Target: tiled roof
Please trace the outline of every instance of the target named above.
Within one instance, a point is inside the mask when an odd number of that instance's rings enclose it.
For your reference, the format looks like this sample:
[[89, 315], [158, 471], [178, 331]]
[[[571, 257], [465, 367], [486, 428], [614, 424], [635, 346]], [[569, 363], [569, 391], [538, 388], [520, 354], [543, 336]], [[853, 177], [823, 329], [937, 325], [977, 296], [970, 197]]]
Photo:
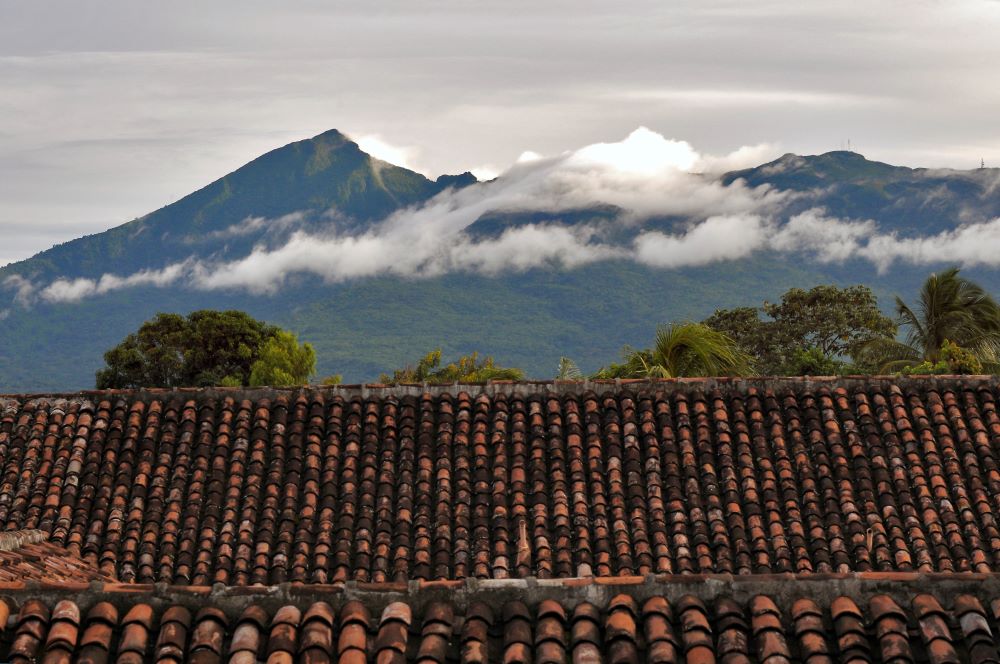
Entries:
[[20, 530], [0, 533], [0, 583], [34, 580], [56, 583], [67, 582], [115, 581], [114, 576], [103, 573], [90, 563], [82, 560], [61, 546], [46, 541], [48, 535], [38, 530]]
[[68, 397], [14, 397], [0, 400], [0, 529], [41, 529], [55, 543], [124, 581], [241, 585], [298, 582], [374, 581], [717, 572], [1000, 571], [1000, 417], [995, 379], [713, 381], [374, 388], [241, 392], [212, 391], [93, 393]]
[[788, 587], [773, 586], [771, 592], [756, 592], [737, 583], [702, 584], [688, 592], [669, 584], [613, 587], [591, 596], [567, 584], [534, 589], [486, 588], [461, 602], [447, 597], [392, 597], [379, 607], [339, 594], [276, 598], [243, 597], [243, 601], [150, 598], [126, 589], [66, 599], [8, 598], [0, 602], [0, 625], [8, 625], [0, 644], [0, 658], [11, 663], [120, 662], [124, 664], [150, 662], [306, 664], [492, 662], [549, 664], [567, 662], [627, 664], [645, 662], [808, 664], [929, 662], [933, 664], [1000, 662], [996, 637], [1000, 628], [1000, 602], [995, 578], [945, 583], [927, 592], [905, 582], [881, 591], [879, 579], [839, 579], [832, 583], [803, 583], [790, 579]]

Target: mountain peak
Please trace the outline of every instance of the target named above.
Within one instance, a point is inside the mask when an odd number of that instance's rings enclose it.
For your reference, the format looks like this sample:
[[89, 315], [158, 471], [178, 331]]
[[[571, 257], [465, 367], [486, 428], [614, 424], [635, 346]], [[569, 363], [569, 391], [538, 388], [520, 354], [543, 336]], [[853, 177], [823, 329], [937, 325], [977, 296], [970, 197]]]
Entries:
[[350, 140], [348, 136], [342, 132], [334, 128], [332, 128], [318, 134], [308, 140], [316, 141], [321, 139], [328, 140], [341, 140], [348, 141]]
[[434, 182], [443, 189], [450, 187], [458, 189], [477, 183], [478, 179], [471, 172], [467, 171], [460, 174], [451, 175], [445, 174], [438, 177]]
[[[216, 255], [217, 251], [246, 251], [258, 237], [246, 229], [248, 220], [254, 220], [263, 229], [265, 220], [275, 220], [291, 214], [320, 215], [332, 213], [359, 226], [381, 219], [400, 208], [427, 200], [445, 187], [420, 174], [395, 165], [379, 164], [344, 133], [334, 128], [307, 139], [296, 141], [269, 151], [232, 172], [173, 203], [126, 224], [97, 235], [80, 238], [0, 270], [0, 279], [13, 272], [51, 278], [70, 274], [95, 278], [105, 273], [109, 262], [114, 262], [119, 271], [126, 272], [159, 267], [195, 255]], [[463, 175], [445, 185], [458, 187], [467, 184]]]

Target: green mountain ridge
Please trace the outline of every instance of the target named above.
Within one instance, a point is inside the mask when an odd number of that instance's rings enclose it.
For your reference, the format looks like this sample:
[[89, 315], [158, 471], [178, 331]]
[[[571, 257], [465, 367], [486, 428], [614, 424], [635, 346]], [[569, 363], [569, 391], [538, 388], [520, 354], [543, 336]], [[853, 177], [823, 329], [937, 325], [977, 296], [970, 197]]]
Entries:
[[372, 158], [338, 130], [329, 130], [310, 139], [294, 142], [269, 152], [183, 198], [149, 214], [102, 233], [86, 236], [54, 247], [28, 259], [0, 268], [0, 281], [12, 274], [43, 280], [83, 277], [96, 278], [107, 272], [126, 274], [144, 269], [154, 269], [191, 257], [244, 255], [268, 229], [265, 224], [256, 232], [227, 232], [254, 218], [275, 219], [303, 211], [340, 219], [349, 224], [362, 224], [383, 218], [395, 210], [427, 200], [447, 187], [461, 187], [476, 182], [471, 174], [443, 176], [434, 181], [418, 173]]
[[[619, 259], [571, 269], [540, 268], [491, 276], [463, 273], [421, 278], [381, 277], [330, 284], [314, 277], [296, 276], [275, 294], [258, 296], [240, 292], [194, 290], [181, 286], [127, 288], [71, 303], [0, 304], [0, 392], [60, 391], [91, 387], [103, 352], [158, 311], [186, 312], [200, 308], [238, 308], [294, 331], [317, 347], [321, 374], [342, 373], [348, 381], [370, 380], [441, 345], [446, 354], [475, 351], [494, 354], [501, 364], [524, 367], [531, 377], [551, 377], [561, 355], [572, 356], [587, 371], [616, 358], [622, 344], [646, 345], [660, 321], [703, 318], [719, 307], [759, 304], [793, 286], [808, 287], [820, 283], [869, 283], [888, 306], [893, 293], [909, 296], [931, 268], [900, 266], [880, 275], [870, 263], [821, 264], [811, 257], [763, 251], [745, 259], [674, 270], [655, 269]], [[230, 259], [246, 255], [259, 242], [278, 241], [290, 231], [330, 225], [354, 233], [406, 206], [422, 203], [447, 188], [475, 185], [472, 174], [430, 178], [370, 157], [340, 132], [332, 131], [273, 150], [176, 202], [122, 226], [56, 246], [29, 259], [0, 268], [0, 284], [14, 274], [42, 284], [57, 278], [96, 278], [108, 272], [121, 275], [162, 267], [188, 258]], [[740, 179], [751, 185], [795, 192], [782, 212], [786, 216], [819, 206], [835, 217], [875, 220], [883, 231], [907, 235], [937, 233], [965, 222], [1000, 218], [1000, 169], [957, 171], [906, 168], [870, 161], [855, 153], [835, 152], [809, 156], [785, 155], [770, 163], [724, 175], [724, 184]], [[493, 237], [514, 226], [536, 223], [613, 223], [618, 209], [601, 205], [564, 212], [488, 212], [467, 229], [472, 237]], [[982, 268], [968, 272], [987, 287], [1000, 292], [1000, 271]], [[672, 228], [684, 218], [649, 219], [648, 228]]]

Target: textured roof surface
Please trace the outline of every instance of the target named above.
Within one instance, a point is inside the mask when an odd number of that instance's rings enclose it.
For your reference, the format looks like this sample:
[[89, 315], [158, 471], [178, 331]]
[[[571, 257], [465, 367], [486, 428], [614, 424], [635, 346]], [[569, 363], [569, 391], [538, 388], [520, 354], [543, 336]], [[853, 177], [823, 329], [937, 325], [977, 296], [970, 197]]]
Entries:
[[239, 611], [225, 610], [209, 601], [196, 606], [115, 596], [81, 605], [71, 598], [48, 602], [29, 598], [16, 607], [10, 600], [0, 601], [0, 612], [11, 615], [0, 649], [0, 659], [11, 662], [173, 662], [250, 664], [304, 662], [383, 663], [508, 662], [513, 663], [612, 662], [622, 664], [645, 662], [737, 663], [928, 662], [998, 662], [997, 631], [1000, 624], [1000, 602], [987, 593], [961, 593], [948, 597], [917, 591], [876, 592], [859, 595], [828, 593], [781, 596], [764, 593], [733, 597], [728, 586], [719, 587], [724, 591], [709, 599], [690, 593], [619, 593], [596, 601], [555, 599], [454, 602], [433, 601], [418, 605], [404, 600], [391, 601], [375, 612], [359, 599], [333, 603], [323, 600], [280, 603], [269, 608], [250, 599]]
[[61, 546], [46, 541], [47, 535], [40, 530], [19, 530], [0, 533], [0, 583], [18, 582], [33, 580], [55, 583], [68, 582], [114, 581], [114, 576], [100, 572], [94, 565], [81, 559]]
[[241, 585], [261, 583], [572, 576], [666, 573], [844, 572], [853, 570], [1000, 571], [1000, 422], [997, 383], [983, 380], [845, 381], [826, 382], [683, 383], [565, 386], [508, 385], [483, 391], [329, 390], [284, 392], [150, 392], [0, 400], [0, 529], [34, 528], [122, 581]]

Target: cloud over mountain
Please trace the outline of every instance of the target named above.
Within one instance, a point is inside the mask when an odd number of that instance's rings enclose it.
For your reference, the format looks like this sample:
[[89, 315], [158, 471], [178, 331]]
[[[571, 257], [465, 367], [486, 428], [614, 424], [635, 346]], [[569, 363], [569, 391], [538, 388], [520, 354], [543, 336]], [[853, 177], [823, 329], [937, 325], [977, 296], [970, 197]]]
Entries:
[[[641, 127], [619, 142], [594, 144], [556, 156], [523, 156], [495, 180], [444, 190], [424, 202], [408, 205], [373, 223], [352, 229], [330, 221], [329, 213], [300, 211], [272, 219], [255, 216], [204, 236], [217, 240], [267, 231], [244, 255], [233, 257], [190, 257], [164, 266], [122, 275], [108, 272], [99, 277], [64, 277], [39, 284], [24, 277], [9, 278], [7, 285], [21, 305], [32, 301], [67, 302], [131, 287], [180, 285], [199, 290], [237, 289], [259, 294], [274, 293], [296, 275], [314, 275], [329, 283], [385, 275], [413, 278], [430, 277], [453, 272], [472, 272], [490, 275], [540, 268], [567, 269], [604, 260], [626, 260], [661, 269], [675, 269], [741, 259], [760, 251], [807, 254], [823, 264], [861, 258], [886, 271], [895, 261], [922, 264], [943, 261], [981, 265], [1000, 265], [1000, 257], [987, 249], [1000, 239], [1000, 219], [968, 224], [936, 234], [904, 237], [867, 219], [841, 219], [819, 206], [795, 211], [792, 206], [807, 194], [721, 176], [727, 170], [775, 153], [769, 146], [744, 147], [724, 157], [699, 154], [692, 146]], [[486, 215], [516, 215], [544, 212], [544, 219], [511, 224], [487, 236], [470, 231]], [[774, 174], [802, 164], [784, 158], [770, 168]]]

